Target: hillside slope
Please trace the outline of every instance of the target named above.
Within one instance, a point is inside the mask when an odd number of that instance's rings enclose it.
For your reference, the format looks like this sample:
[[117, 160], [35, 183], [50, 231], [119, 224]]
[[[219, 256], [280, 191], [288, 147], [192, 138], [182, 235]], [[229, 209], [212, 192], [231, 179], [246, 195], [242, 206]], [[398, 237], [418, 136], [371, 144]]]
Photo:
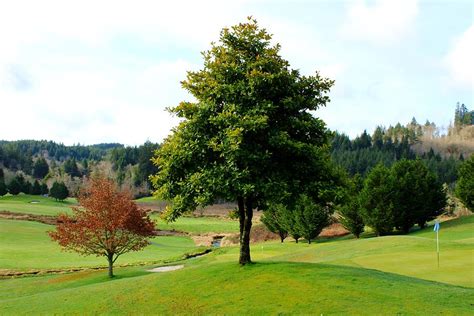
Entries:
[[[442, 262], [439, 271], [434, 261], [433, 235], [431, 227], [408, 236], [394, 236], [356, 240], [352, 239], [325, 242], [312, 245], [288, 243], [267, 243], [254, 245], [252, 251], [256, 264], [243, 267], [236, 265], [238, 255], [236, 248], [223, 248], [203, 257], [187, 261], [184, 269], [161, 274], [147, 273], [143, 267], [117, 269], [118, 278], [109, 281], [103, 272], [82, 272], [73, 274], [1, 280], [0, 299], [3, 314], [34, 313], [81, 313], [128, 314], [133, 313], [156, 314], [248, 314], [304, 313], [317, 314], [439, 314], [470, 315], [474, 301], [472, 253], [474, 216], [470, 216], [442, 224], [441, 235]], [[447, 283], [428, 281], [420, 278], [438, 279]]]

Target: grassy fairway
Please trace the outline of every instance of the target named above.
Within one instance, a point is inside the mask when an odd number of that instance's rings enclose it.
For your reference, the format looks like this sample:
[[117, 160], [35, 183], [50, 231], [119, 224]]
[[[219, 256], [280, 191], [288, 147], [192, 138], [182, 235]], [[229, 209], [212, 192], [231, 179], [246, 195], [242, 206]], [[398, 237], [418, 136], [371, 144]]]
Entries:
[[[268, 243], [256, 245], [252, 248], [254, 259], [259, 261], [264, 260], [274, 261], [320, 263], [324, 263], [375, 269], [383, 271], [462, 286], [474, 287], [474, 221], [474, 216], [469, 216], [441, 224], [440, 237], [440, 268], [437, 268], [435, 234], [430, 226], [413, 234], [408, 235], [361, 239], [344, 239], [308, 245], [304, 243], [295, 244], [290, 242], [280, 243]], [[219, 259], [224, 261], [237, 256], [238, 249], [225, 249]]]
[[[0, 220], [0, 269], [17, 270], [61, 268], [96, 266], [106, 266], [107, 263], [104, 257], [95, 257], [91, 256], [85, 257], [80, 256], [74, 253], [63, 252], [57, 244], [52, 242], [46, 232], [53, 229], [53, 226], [43, 224], [35, 222], [8, 220]], [[185, 253], [196, 251], [194, 243], [189, 237], [182, 237], [164, 236], [154, 238], [151, 245], [143, 251], [125, 254], [117, 260], [117, 264], [166, 260], [180, 257]]]
[[170, 230], [174, 230], [200, 234], [205, 233], [211, 232], [218, 233], [239, 233], [239, 224], [237, 220], [234, 220], [217, 217], [184, 217], [178, 218], [175, 222], [167, 223], [155, 215], [151, 217], [156, 221], [158, 229]]
[[3, 210], [13, 212], [26, 213], [38, 215], [56, 215], [62, 212], [71, 213], [71, 206], [76, 205], [76, 200], [73, 198], [69, 198], [64, 201], [60, 202], [48, 197], [28, 195], [21, 194], [16, 196], [6, 196], [0, 197], [0, 210]]
[[434, 241], [431, 227], [407, 236], [393, 236], [357, 240], [353, 239], [330, 241], [308, 245], [289, 242], [256, 244], [252, 248], [252, 255], [257, 264], [241, 267], [237, 264], [238, 252], [236, 248], [223, 248], [203, 257], [187, 261], [183, 270], [165, 273], [147, 273], [144, 267], [132, 267], [116, 269], [117, 278], [109, 280], [103, 271], [82, 272], [64, 275], [56, 275], [0, 280], [0, 304], [3, 314], [15, 315], [24, 313], [43, 314], [65, 313], [92, 314], [243, 314], [303, 314], [416, 315], [444, 314], [453, 315], [471, 315], [474, 302], [473, 261], [473, 245], [472, 236], [474, 221], [472, 216], [442, 224], [442, 263], [439, 271], [435, 264]]
[[[62, 202], [55, 201], [54, 199], [41, 196], [36, 196], [20, 194], [16, 196], [6, 196], [0, 197], [0, 210], [4, 210], [12, 212], [35, 214], [36, 215], [56, 215], [60, 212], [71, 213], [71, 207], [76, 205], [77, 201], [73, 198], [69, 198]], [[166, 223], [156, 215], [151, 216], [157, 223], [158, 229], [171, 230], [175, 230], [200, 234], [209, 232], [222, 233], [238, 233], [239, 225], [237, 220], [232, 220], [220, 217], [183, 217], [172, 223]], [[144, 202], [157, 203], [154, 198], [147, 197], [137, 200], [137, 202]]]
[[161, 274], [140, 275], [136, 270], [125, 270], [121, 278], [110, 281], [97, 273], [81, 274], [79, 279], [57, 276], [8, 280], [2, 281], [2, 311], [6, 314], [30, 313], [39, 314], [70, 313], [141, 314], [275, 314], [280, 313], [303, 314], [430, 314], [442, 312], [455, 315], [467, 315], [471, 311], [472, 289], [463, 288], [365, 269], [321, 264], [273, 262], [260, 263], [242, 268], [233, 263], [196, 264], [183, 270]]

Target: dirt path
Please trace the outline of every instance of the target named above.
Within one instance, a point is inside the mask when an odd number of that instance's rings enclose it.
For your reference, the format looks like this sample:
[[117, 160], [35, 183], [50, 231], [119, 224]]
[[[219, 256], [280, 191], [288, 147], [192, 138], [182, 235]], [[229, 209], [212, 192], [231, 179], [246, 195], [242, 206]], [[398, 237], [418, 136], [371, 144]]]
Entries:
[[26, 213], [21, 213], [6, 211], [0, 211], [0, 218], [14, 220], [19, 220], [34, 221], [46, 224], [52, 225], [56, 225], [57, 223], [57, 216], [41, 215], [32, 214]]

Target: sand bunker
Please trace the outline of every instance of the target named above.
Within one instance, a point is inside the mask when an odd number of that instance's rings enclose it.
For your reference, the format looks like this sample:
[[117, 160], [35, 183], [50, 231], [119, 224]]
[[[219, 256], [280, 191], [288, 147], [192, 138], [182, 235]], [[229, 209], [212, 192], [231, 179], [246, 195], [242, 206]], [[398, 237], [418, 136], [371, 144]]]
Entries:
[[152, 269], [146, 271], [153, 272], [167, 272], [177, 270], [184, 268], [184, 265], [176, 265], [174, 266], [167, 266], [159, 267]]

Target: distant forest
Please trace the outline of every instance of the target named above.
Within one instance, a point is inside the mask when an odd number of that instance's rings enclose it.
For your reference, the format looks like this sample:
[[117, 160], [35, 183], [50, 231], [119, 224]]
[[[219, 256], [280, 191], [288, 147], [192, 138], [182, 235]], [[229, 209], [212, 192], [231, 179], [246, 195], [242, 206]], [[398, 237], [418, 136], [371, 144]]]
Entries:
[[[89, 174], [99, 172], [115, 179], [119, 185], [130, 190], [136, 197], [150, 194], [151, 186], [149, 182], [149, 175], [156, 173], [157, 169], [150, 160], [161, 144], [147, 142], [140, 146], [126, 146], [116, 143], [66, 146], [52, 141], [18, 140], [20, 141], [0, 141], [0, 175], [4, 183], [8, 184], [16, 177], [24, 178], [27, 183], [37, 182], [50, 188], [54, 182], [58, 181], [66, 184], [70, 193], [74, 196]], [[352, 175], [359, 174], [364, 176], [379, 163], [389, 166], [401, 159], [422, 159], [430, 169], [436, 173], [440, 181], [452, 186], [457, 178], [457, 170], [460, 163], [474, 152], [474, 111], [470, 111], [465, 105], [458, 103], [455, 110], [453, 123], [444, 134], [433, 122], [427, 121], [422, 125], [414, 118], [406, 125], [398, 124], [388, 127], [378, 126], [371, 135], [365, 131], [354, 139], [335, 131], [331, 144], [333, 161]]]
[[111, 143], [91, 145], [79, 145], [67, 146], [50, 141], [21, 140], [19, 141], [0, 141], [0, 174], [3, 181], [8, 184], [16, 177], [24, 178], [32, 184], [35, 180], [50, 187], [55, 182], [65, 183], [72, 195], [76, 194], [83, 182], [90, 174], [101, 173], [113, 178], [117, 181], [119, 185], [130, 190], [136, 196], [149, 195], [150, 187], [148, 176], [156, 172], [156, 168], [150, 160], [153, 156], [155, 150], [159, 148], [159, 144], [148, 142], [140, 146], [126, 146], [116, 143]]
[[400, 159], [422, 159], [431, 170], [436, 173], [440, 181], [449, 185], [453, 184], [457, 178], [457, 170], [460, 163], [474, 152], [474, 111], [469, 111], [465, 105], [458, 103], [455, 110], [454, 119], [454, 124], [448, 127], [447, 134], [442, 134], [439, 128], [432, 122], [427, 121], [420, 125], [414, 117], [410, 123], [403, 126], [399, 123], [390, 127], [377, 126], [371, 136], [365, 131], [354, 139], [350, 139], [347, 135], [335, 132], [332, 142], [332, 155], [333, 161], [344, 168], [352, 175], [359, 174], [364, 176], [374, 167], [380, 163], [388, 167]]

